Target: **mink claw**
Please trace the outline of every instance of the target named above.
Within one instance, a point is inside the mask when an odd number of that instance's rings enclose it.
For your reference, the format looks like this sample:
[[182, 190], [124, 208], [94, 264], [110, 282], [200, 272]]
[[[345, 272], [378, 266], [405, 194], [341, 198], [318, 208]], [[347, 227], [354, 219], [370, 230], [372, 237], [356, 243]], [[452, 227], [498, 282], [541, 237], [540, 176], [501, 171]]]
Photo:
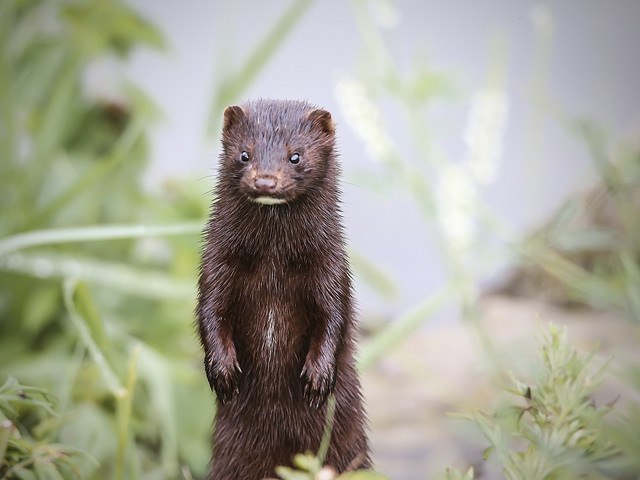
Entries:
[[215, 363], [210, 359], [205, 359], [205, 366], [206, 374], [211, 390], [215, 392], [216, 396], [222, 404], [226, 404], [233, 396], [239, 393], [238, 378], [242, 371], [236, 359], [229, 367], [225, 368], [223, 365]]
[[326, 372], [322, 373], [316, 369], [312, 369], [305, 365], [301, 375], [304, 379], [305, 383], [303, 391], [304, 397], [305, 399], [312, 408], [319, 409], [326, 401], [333, 389], [334, 381], [334, 377], [333, 372]]
[[308, 384], [307, 383], [305, 390], [305, 398], [310, 406], [313, 408], [318, 409], [325, 403], [329, 395], [328, 391], [324, 388], [315, 388]]

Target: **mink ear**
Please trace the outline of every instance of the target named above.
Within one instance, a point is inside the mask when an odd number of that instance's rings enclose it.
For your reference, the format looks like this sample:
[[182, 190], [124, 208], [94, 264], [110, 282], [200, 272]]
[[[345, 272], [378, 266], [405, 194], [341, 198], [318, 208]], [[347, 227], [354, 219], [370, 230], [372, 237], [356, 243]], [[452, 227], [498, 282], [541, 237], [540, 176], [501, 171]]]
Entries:
[[244, 110], [239, 106], [230, 106], [225, 109], [223, 116], [223, 132], [227, 132], [240, 122], [246, 115]]
[[332, 119], [331, 115], [328, 111], [321, 109], [315, 109], [307, 114], [307, 119], [312, 122], [313, 127], [319, 130], [325, 134], [331, 136], [335, 135], [335, 125]]

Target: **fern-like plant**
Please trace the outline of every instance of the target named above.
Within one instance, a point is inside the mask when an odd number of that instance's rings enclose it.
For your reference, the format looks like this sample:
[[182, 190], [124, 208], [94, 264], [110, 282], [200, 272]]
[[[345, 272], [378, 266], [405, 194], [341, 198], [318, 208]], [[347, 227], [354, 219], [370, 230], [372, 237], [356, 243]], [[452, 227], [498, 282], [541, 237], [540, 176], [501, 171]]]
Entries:
[[0, 387], [0, 479], [22, 479], [29, 480], [62, 478], [69, 479], [81, 477], [77, 464], [79, 457], [90, 457], [75, 447], [54, 442], [55, 434], [60, 424], [60, 417], [56, 409], [55, 399], [46, 391], [35, 387], [21, 385], [15, 378], [11, 377]]
[[[528, 480], [599, 479], [610, 478], [609, 461], [620, 454], [607, 432], [604, 423], [604, 417], [612, 408], [613, 404], [596, 405], [591, 396], [602, 380], [607, 364], [596, 365], [593, 355], [582, 355], [569, 345], [565, 330], [551, 324], [542, 342], [539, 361], [531, 382], [515, 379], [507, 391], [516, 398], [508, 405], [492, 415], [476, 411], [468, 415], [455, 415], [474, 421], [491, 444], [485, 451], [485, 460], [494, 455], [500, 463], [505, 480]], [[445, 478], [473, 478], [470, 472], [463, 476], [452, 468]]]

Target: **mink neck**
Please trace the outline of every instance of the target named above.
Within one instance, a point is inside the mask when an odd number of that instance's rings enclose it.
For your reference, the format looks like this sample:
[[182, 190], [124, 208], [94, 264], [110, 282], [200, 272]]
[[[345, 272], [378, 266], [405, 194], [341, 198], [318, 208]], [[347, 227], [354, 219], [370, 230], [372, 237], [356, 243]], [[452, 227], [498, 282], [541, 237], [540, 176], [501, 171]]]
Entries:
[[218, 198], [214, 207], [214, 214], [221, 233], [234, 241], [233, 250], [258, 257], [269, 255], [303, 258], [307, 255], [315, 255], [319, 251], [326, 250], [326, 243], [334, 241], [342, 242], [341, 214], [338, 205], [338, 186], [334, 184], [324, 184], [320, 190], [310, 194], [306, 194], [282, 204], [272, 205], [259, 204], [233, 190], [222, 187], [218, 192]]

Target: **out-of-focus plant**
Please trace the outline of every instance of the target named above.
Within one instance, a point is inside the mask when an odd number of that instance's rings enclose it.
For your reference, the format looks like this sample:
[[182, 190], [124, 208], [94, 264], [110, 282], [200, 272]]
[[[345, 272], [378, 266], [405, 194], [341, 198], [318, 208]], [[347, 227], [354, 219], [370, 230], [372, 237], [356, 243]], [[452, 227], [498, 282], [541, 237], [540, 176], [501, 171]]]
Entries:
[[[640, 435], [638, 435], [640, 423], [640, 402], [636, 402], [628, 407], [626, 411], [622, 413], [616, 421], [607, 426], [607, 432], [621, 454], [620, 456], [612, 461], [613, 466], [619, 471], [624, 473], [629, 478], [638, 478], [640, 475]], [[640, 392], [640, 369], [637, 365], [629, 368], [625, 373], [630, 385], [635, 389], [635, 392]]]
[[[545, 83], [554, 30], [552, 15], [544, 5], [533, 8], [530, 16], [536, 40], [531, 95], [531, 155], [539, 154], [541, 117], [552, 116], [588, 147], [600, 180], [590, 195], [570, 200], [548, 226], [523, 241], [514, 237], [511, 229], [483, 203], [481, 192], [495, 180], [500, 164], [509, 111], [509, 99], [505, 90], [506, 42], [497, 36], [492, 45], [485, 84], [466, 96], [459, 95], [451, 78], [440, 72], [427, 68], [419, 59], [408, 68], [399, 68], [386, 44], [384, 30], [394, 26], [379, 18], [374, 7], [381, 5], [393, 11], [398, 7], [391, 1], [352, 0], [353, 11], [361, 34], [366, 60], [361, 63], [356, 74], [344, 75], [335, 85], [335, 95], [349, 126], [361, 140], [376, 164], [366, 171], [355, 172], [356, 182], [380, 189], [405, 188], [428, 224], [448, 266], [447, 302], [458, 301], [467, 317], [473, 317], [478, 277], [495, 270], [501, 262], [523, 259], [555, 280], [547, 287], [538, 283], [525, 290], [528, 295], [544, 290], [563, 298], [597, 307], [622, 309], [635, 319], [640, 311], [639, 226], [637, 212], [640, 177], [637, 146], [622, 144], [612, 146], [606, 134], [591, 121], [577, 120], [552, 103]], [[430, 111], [436, 102], [463, 100], [469, 111], [459, 143], [465, 146], [464, 155], [451, 155], [436, 141], [436, 135], [445, 133], [430, 124]], [[396, 141], [389, 133], [387, 116], [402, 114], [412, 143]], [[400, 15], [387, 12], [386, 17], [397, 19]]]
[[72, 446], [55, 443], [54, 433], [63, 419], [57, 410], [54, 400], [43, 390], [33, 387], [22, 385], [14, 378], [10, 376], [0, 388], [0, 479], [25, 479], [81, 478], [76, 462], [79, 457], [86, 456], [80, 450]]
[[491, 444], [485, 451], [485, 458], [496, 456], [506, 480], [538, 480], [587, 478], [592, 479], [617, 478], [610, 462], [620, 457], [621, 452], [608, 434], [603, 417], [611, 411], [613, 403], [600, 406], [595, 405], [592, 396], [601, 381], [606, 370], [606, 365], [594, 365], [593, 356], [583, 356], [571, 347], [567, 340], [566, 330], [551, 325], [544, 339], [538, 363], [534, 368], [533, 378], [530, 382], [514, 379], [513, 385], [505, 390], [516, 398], [491, 416], [478, 411], [459, 416], [474, 421]]
[[[568, 307], [580, 306], [617, 311], [626, 318], [637, 328], [640, 316], [640, 219], [637, 214], [640, 203], [640, 150], [637, 145], [622, 142], [614, 148], [610, 146], [607, 136], [592, 122], [581, 120], [571, 124], [579, 135], [588, 145], [599, 176], [597, 184], [586, 192], [570, 198], [548, 224], [531, 234], [518, 248], [522, 255], [522, 262], [503, 290], [516, 296], [536, 297]], [[638, 433], [640, 429], [640, 409], [632, 403], [619, 415], [623, 418], [604, 427], [621, 454], [612, 462], [618, 475], [629, 475], [633, 478], [640, 474], [640, 443]], [[620, 367], [616, 373], [631, 387], [636, 396], [640, 395], [640, 377], [637, 359], [620, 357]]]
[[[195, 236], [206, 213], [206, 199], [193, 197], [193, 187], [178, 186], [160, 202], [142, 190], [141, 179], [147, 160], [146, 129], [156, 115], [154, 105], [134, 86], [123, 84], [117, 98], [97, 97], [89, 92], [85, 76], [93, 62], [122, 58], [139, 46], [162, 47], [161, 35], [121, 1], [10, 0], [0, 3], [0, 249], [0, 377], [16, 376], [20, 382], [48, 390], [59, 399], [60, 421], [49, 422], [38, 449], [24, 449], [21, 471], [36, 472], [48, 452], [82, 450], [92, 456], [63, 456], [52, 460], [72, 463], [79, 478], [174, 478], [204, 471], [210, 454], [207, 444], [212, 400], [195, 360], [199, 355], [191, 323], [197, 255]], [[177, 220], [194, 217], [194, 222], [157, 228], [115, 225]], [[157, 236], [191, 233], [190, 237], [163, 240]], [[6, 465], [11, 459], [14, 451], [4, 450]]]
[[640, 219], [636, 212], [640, 206], [640, 149], [636, 146], [621, 142], [613, 148], [607, 135], [592, 122], [581, 120], [572, 123], [572, 127], [588, 146], [599, 178], [597, 184], [585, 193], [572, 196], [547, 225], [530, 235], [521, 248], [525, 262], [510, 280], [507, 291], [514, 294], [541, 297], [548, 301], [564, 305], [586, 305], [596, 308], [608, 308], [618, 310], [634, 322], [640, 322]]
[[[459, 305], [466, 317], [474, 317], [478, 291], [477, 282], [482, 272], [495, 268], [496, 261], [479, 262], [480, 258], [493, 260], [506, 257], [504, 248], [497, 248], [496, 238], [491, 238], [495, 222], [482, 204], [480, 190], [494, 180], [500, 163], [509, 107], [505, 89], [505, 46], [500, 39], [495, 40], [485, 84], [470, 95], [467, 123], [460, 139], [467, 149], [463, 158], [453, 158], [439, 146], [429, 120], [431, 108], [438, 102], [458, 102], [461, 96], [452, 78], [447, 74], [429, 68], [419, 59], [407, 68], [400, 68], [386, 45], [383, 29], [392, 29], [395, 23], [386, 20], [399, 18], [396, 3], [388, 1], [351, 0], [352, 8], [363, 42], [365, 60], [360, 64], [357, 74], [344, 75], [335, 85], [335, 95], [347, 123], [361, 140], [375, 163], [366, 171], [352, 171], [354, 181], [378, 190], [401, 188], [410, 196], [440, 248], [447, 271], [446, 279], [441, 287], [434, 292], [426, 292], [423, 300], [392, 322], [362, 349], [362, 366], [370, 364], [403, 340], [446, 305]], [[388, 117], [398, 115], [406, 129], [410, 141], [397, 142], [388, 132]], [[380, 7], [386, 12], [379, 16]], [[385, 108], [390, 104], [396, 109]]]
[[[551, 12], [544, 5], [533, 8], [530, 13], [536, 44], [532, 77], [530, 126], [528, 151], [532, 165], [541, 151], [541, 126], [549, 116], [564, 125], [589, 147], [600, 181], [591, 194], [568, 204], [547, 228], [523, 240], [514, 237], [508, 225], [482, 202], [482, 190], [493, 181], [499, 168], [509, 109], [505, 86], [506, 43], [498, 37], [494, 42], [485, 84], [463, 99], [468, 108], [467, 122], [460, 139], [466, 148], [464, 155], [451, 155], [440, 146], [435, 135], [447, 134], [431, 122], [430, 110], [436, 102], [460, 98], [448, 77], [417, 62], [400, 69], [386, 44], [388, 23], [375, 16], [375, 4], [394, 10], [397, 5], [389, 1], [352, 0], [352, 6], [363, 41], [365, 61], [359, 63], [357, 72], [346, 75], [336, 83], [335, 94], [348, 124], [362, 141], [373, 160], [371, 168], [354, 176], [356, 182], [381, 190], [403, 187], [423, 216], [441, 250], [448, 271], [445, 285], [407, 313], [390, 324], [362, 349], [362, 366], [370, 365], [418, 328], [444, 305], [454, 303], [460, 305], [464, 318], [477, 319], [478, 278], [503, 264], [521, 259], [536, 273], [524, 272], [525, 283], [534, 280], [532, 288], [522, 288], [525, 296], [545, 290], [564, 303], [576, 303], [621, 311], [634, 322], [640, 317], [640, 218], [637, 214], [640, 180], [638, 144], [612, 147], [606, 135], [591, 122], [575, 120], [552, 101], [546, 85], [554, 28]], [[638, 443], [635, 439], [640, 428], [640, 418], [633, 408], [628, 414], [628, 421], [612, 426], [626, 470], [637, 474]], [[471, 322], [496, 367], [502, 367], [490, 336], [478, 322]], [[387, 121], [395, 121], [399, 111], [411, 141], [397, 141], [389, 133]], [[530, 468], [530, 459], [515, 456], [511, 461], [518, 468]], [[593, 435], [605, 435], [606, 428], [595, 419], [584, 418], [598, 431]], [[474, 473], [451, 470], [448, 478], [469, 478]], [[630, 383], [640, 393], [640, 383], [636, 376]], [[550, 394], [535, 401], [552, 402]], [[559, 384], [556, 395], [563, 394]], [[397, 19], [400, 15], [385, 15]], [[516, 478], [536, 478], [525, 475]]]
[[323, 466], [321, 460], [316, 456], [309, 454], [297, 454], [293, 460], [293, 467], [287, 467], [281, 466], [276, 468], [276, 473], [281, 480], [383, 480], [388, 479], [377, 472], [363, 470], [353, 471], [341, 474], [337, 474], [330, 466]]
[[444, 476], [444, 480], [474, 480], [474, 470], [471, 466], [465, 473], [461, 472], [458, 468], [449, 467], [445, 472]]

